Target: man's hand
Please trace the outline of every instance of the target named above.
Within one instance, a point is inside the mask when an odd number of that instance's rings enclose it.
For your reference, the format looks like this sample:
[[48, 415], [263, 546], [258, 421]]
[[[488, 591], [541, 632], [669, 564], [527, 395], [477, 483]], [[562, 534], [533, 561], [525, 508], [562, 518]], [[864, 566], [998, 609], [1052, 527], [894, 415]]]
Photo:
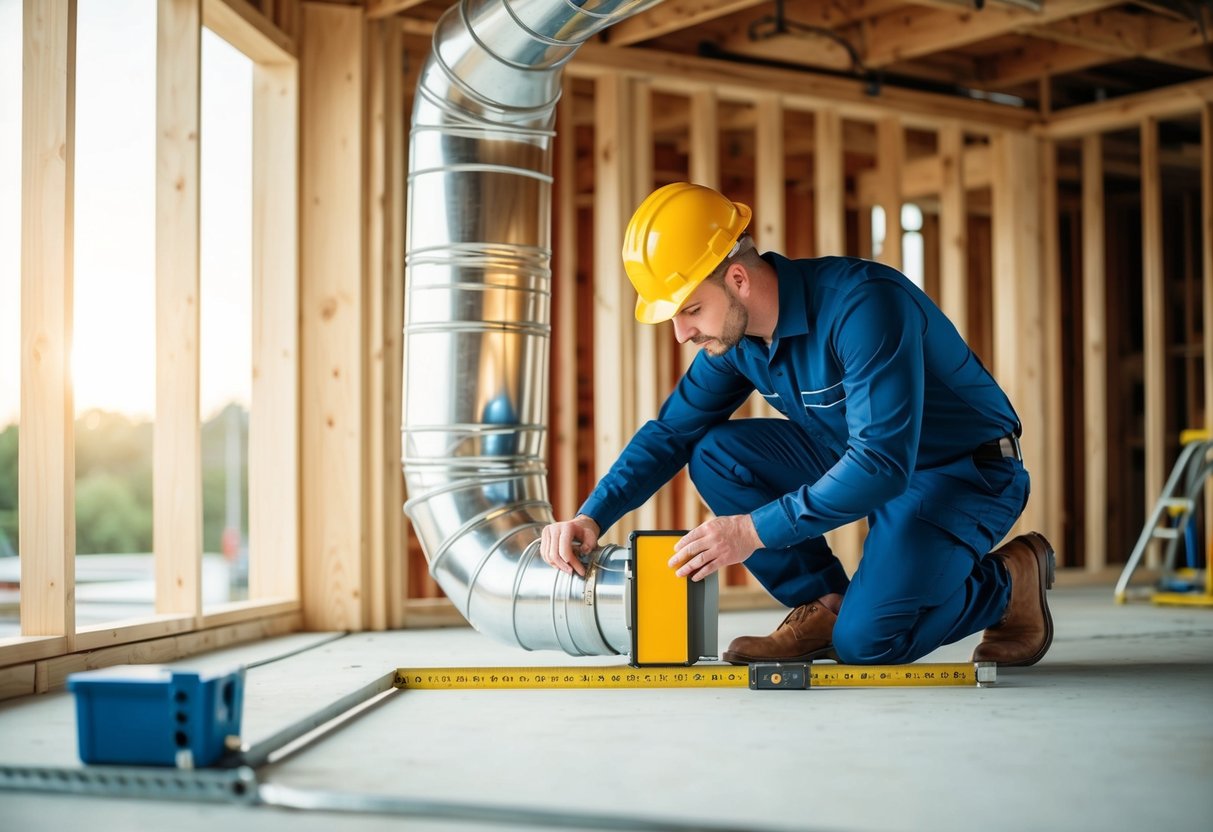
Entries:
[[588, 554], [596, 547], [600, 529], [593, 519], [585, 515], [579, 515], [572, 520], [555, 523], [542, 528], [540, 554], [543, 561], [567, 574], [575, 572], [580, 576], [585, 577], [585, 567], [577, 554]]
[[692, 580], [699, 581], [728, 565], [743, 562], [757, 549], [763, 546], [749, 514], [712, 518], [681, 538], [675, 546], [674, 556], [669, 560], [669, 566], [676, 568], [678, 577], [690, 576]]

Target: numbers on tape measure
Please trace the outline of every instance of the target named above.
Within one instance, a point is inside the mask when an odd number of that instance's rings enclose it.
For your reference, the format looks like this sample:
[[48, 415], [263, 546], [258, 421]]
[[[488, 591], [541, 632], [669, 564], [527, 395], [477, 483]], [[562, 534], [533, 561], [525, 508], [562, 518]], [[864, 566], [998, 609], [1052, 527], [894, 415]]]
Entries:
[[[394, 679], [396, 687], [422, 689], [546, 688], [727, 687], [749, 687], [752, 667], [703, 665], [698, 667], [586, 668], [562, 667], [490, 668], [398, 668]], [[966, 664], [934, 664], [895, 666], [850, 666], [825, 664], [801, 666], [798, 678], [792, 680], [786, 667], [778, 665], [768, 667], [763, 686], [804, 688], [816, 685], [852, 687], [891, 685], [965, 685], [978, 683], [976, 667]]]

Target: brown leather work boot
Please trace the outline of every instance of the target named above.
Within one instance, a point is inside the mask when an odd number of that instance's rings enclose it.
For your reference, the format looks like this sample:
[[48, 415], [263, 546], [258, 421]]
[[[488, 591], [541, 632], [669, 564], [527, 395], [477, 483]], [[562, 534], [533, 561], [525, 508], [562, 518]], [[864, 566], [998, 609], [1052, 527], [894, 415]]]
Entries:
[[836, 658], [832, 646], [832, 633], [837, 617], [835, 613], [817, 601], [794, 608], [774, 632], [765, 637], [745, 636], [734, 639], [722, 656], [725, 661], [736, 664], [771, 661], [807, 661], [818, 658]]
[[1014, 538], [989, 556], [1001, 559], [1011, 579], [1011, 596], [1002, 620], [995, 626], [987, 628], [972, 657], [973, 662], [994, 662], [1001, 666], [1029, 666], [1039, 661], [1049, 649], [1053, 638], [1053, 624], [1045, 592], [1053, 586], [1055, 567], [1055, 553], [1048, 541], [1040, 533], [1033, 532]]

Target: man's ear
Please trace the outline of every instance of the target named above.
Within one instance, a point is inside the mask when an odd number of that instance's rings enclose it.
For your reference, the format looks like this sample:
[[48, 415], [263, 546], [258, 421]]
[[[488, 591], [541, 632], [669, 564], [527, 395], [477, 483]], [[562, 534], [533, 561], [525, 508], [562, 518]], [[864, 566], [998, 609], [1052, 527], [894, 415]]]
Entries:
[[748, 269], [740, 263], [733, 263], [727, 269], [725, 275], [725, 281], [739, 297], [748, 298], [752, 287]]

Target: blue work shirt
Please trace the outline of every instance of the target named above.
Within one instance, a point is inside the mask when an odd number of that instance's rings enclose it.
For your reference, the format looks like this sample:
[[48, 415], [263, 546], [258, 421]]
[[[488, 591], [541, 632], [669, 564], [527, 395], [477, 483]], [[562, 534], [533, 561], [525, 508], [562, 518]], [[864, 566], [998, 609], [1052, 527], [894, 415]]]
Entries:
[[776, 409], [802, 428], [833, 464], [824, 475], [750, 513], [765, 547], [785, 548], [867, 515], [904, 491], [913, 472], [954, 461], [986, 442], [1017, 430], [1020, 422], [1007, 397], [941, 310], [901, 272], [873, 261], [843, 257], [791, 260], [770, 252], [762, 256], [777, 272], [779, 315], [771, 343], [750, 335], [720, 357], [700, 351], [656, 416], [640, 428], [580, 509], [605, 531], [626, 513], [640, 506], [686, 464], [696, 443], [711, 427], [728, 419], [755, 389]]

